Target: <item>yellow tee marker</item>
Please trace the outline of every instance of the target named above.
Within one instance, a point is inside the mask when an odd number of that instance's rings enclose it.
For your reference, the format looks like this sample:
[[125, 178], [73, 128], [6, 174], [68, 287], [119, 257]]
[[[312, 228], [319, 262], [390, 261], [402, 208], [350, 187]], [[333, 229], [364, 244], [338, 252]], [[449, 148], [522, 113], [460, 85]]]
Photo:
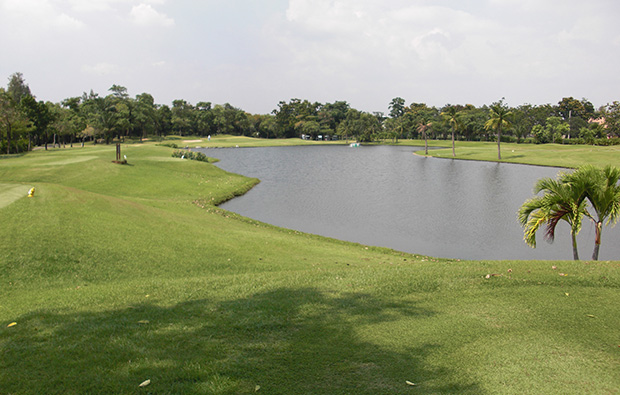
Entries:
[[27, 196], [29, 197], [33, 197], [35, 192], [35, 187], [32, 187], [29, 191]]

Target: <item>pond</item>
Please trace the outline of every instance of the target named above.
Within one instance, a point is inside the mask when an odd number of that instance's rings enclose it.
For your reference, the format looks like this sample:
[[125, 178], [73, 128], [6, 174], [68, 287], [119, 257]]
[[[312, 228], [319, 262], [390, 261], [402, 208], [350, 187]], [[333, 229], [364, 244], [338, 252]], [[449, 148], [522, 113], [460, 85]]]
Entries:
[[[563, 222], [558, 225], [554, 244], [545, 243], [542, 230], [537, 237], [538, 246], [535, 250], [523, 243], [523, 231], [517, 220], [516, 213], [525, 200], [531, 197], [534, 184], [541, 177], [555, 177], [561, 169], [555, 168], [422, 157], [414, 154], [418, 147], [376, 146], [354, 148], [346, 146], [304, 146], [290, 147], [203, 149], [208, 156], [220, 159], [217, 165], [224, 170], [260, 179], [261, 183], [246, 194], [223, 204], [222, 208], [264, 222], [283, 227], [368, 245], [386, 247], [401, 251], [446, 258], [503, 260], [518, 259], [572, 259], [569, 226]], [[603, 241], [599, 258], [603, 260], [619, 259], [620, 249], [617, 242], [620, 230], [608, 226], [603, 229]], [[593, 254], [594, 226], [586, 219], [578, 239], [580, 258], [587, 259]]]

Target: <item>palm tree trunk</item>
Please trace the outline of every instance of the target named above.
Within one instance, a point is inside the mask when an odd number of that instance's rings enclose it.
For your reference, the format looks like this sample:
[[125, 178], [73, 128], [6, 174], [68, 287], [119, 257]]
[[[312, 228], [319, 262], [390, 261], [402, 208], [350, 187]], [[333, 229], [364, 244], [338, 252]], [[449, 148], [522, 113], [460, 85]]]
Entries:
[[500, 124], [498, 130], [498, 137], [497, 141], [498, 149], [498, 160], [501, 160], [500, 141], [501, 143], [501, 121], [500, 119]]
[[425, 155], [428, 155], [428, 150], [427, 135], [425, 130], [424, 134], [425, 146]]
[[452, 130], [452, 145], [453, 157], [455, 157], [455, 127], [453, 127]]
[[595, 243], [594, 249], [592, 257], [592, 260], [598, 260], [600, 246], [601, 242], [602, 222], [603, 221], [599, 221], [597, 222], [596, 222]]
[[576, 235], [574, 232], [571, 232], [572, 241], [573, 255], [574, 260], [577, 261], [579, 260]]

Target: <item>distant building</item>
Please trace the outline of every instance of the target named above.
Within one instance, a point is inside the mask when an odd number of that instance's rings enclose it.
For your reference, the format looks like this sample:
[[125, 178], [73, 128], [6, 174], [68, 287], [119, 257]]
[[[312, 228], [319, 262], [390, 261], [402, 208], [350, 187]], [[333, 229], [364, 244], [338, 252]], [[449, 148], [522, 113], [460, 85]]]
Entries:
[[590, 118], [588, 121], [588, 123], [596, 123], [600, 125], [604, 128], [607, 128], [608, 126], [606, 123], [605, 118], [603, 117], [599, 118]]

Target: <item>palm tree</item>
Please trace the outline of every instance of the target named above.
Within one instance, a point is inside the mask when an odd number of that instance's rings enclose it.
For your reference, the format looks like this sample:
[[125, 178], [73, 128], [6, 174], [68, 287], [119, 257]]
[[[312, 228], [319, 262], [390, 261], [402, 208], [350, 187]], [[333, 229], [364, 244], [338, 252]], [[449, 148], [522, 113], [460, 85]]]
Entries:
[[460, 128], [461, 123], [459, 115], [460, 111], [456, 106], [449, 106], [443, 111], [439, 114], [444, 118], [444, 121], [451, 125], [452, 129], [452, 145], [453, 157], [455, 157], [455, 133], [456, 129]]
[[427, 131], [432, 125], [431, 122], [424, 119], [419, 124], [417, 129], [419, 133], [422, 133], [425, 141], [425, 155], [428, 155]]
[[620, 180], [620, 169], [609, 165], [601, 168], [590, 165], [586, 165], [581, 167], [567, 177], [567, 182], [584, 184], [588, 187], [584, 190], [585, 195], [593, 209], [594, 215], [586, 211], [586, 215], [595, 223], [595, 243], [592, 260], [598, 260], [603, 223], [615, 225], [620, 217], [620, 185], [618, 184]]
[[574, 260], [579, 260], [576, 235], [581, 231], [582, 218], [587, 213], [584, 190], [586, 186], [578, 180], [574, 182], [568, 182], [566, 174], [561, 174], [558, 180], [544, 178], [537, 181], [534, 188], [536, 194], [543, 192], [543, 196], [536, 196], [526, 201], [518, 211], [518, 220], [524, 228], [524, 239], [526, 243], [534, 248], [536, 247], [536, 233], [542, 226], [546, 227], [545, 238], [551, 242], [554, 240], [556, 226], [562, 220], [566, 221], [571, 227], [571, 237]]
[[513, 113], [509, 110], [508, 106], [504, 104], [503, 99], [498, 102], [494, 103], [490, 106], [490, 118], [484, 125], [487, 130], [491, 129], [497, 131], [498, 156], [498, 160], [501, 160], [501, 153], [500, 148], [501, 136], [502, 128], [505, 127], [507, 129], [512, 126], [511, 120]]

